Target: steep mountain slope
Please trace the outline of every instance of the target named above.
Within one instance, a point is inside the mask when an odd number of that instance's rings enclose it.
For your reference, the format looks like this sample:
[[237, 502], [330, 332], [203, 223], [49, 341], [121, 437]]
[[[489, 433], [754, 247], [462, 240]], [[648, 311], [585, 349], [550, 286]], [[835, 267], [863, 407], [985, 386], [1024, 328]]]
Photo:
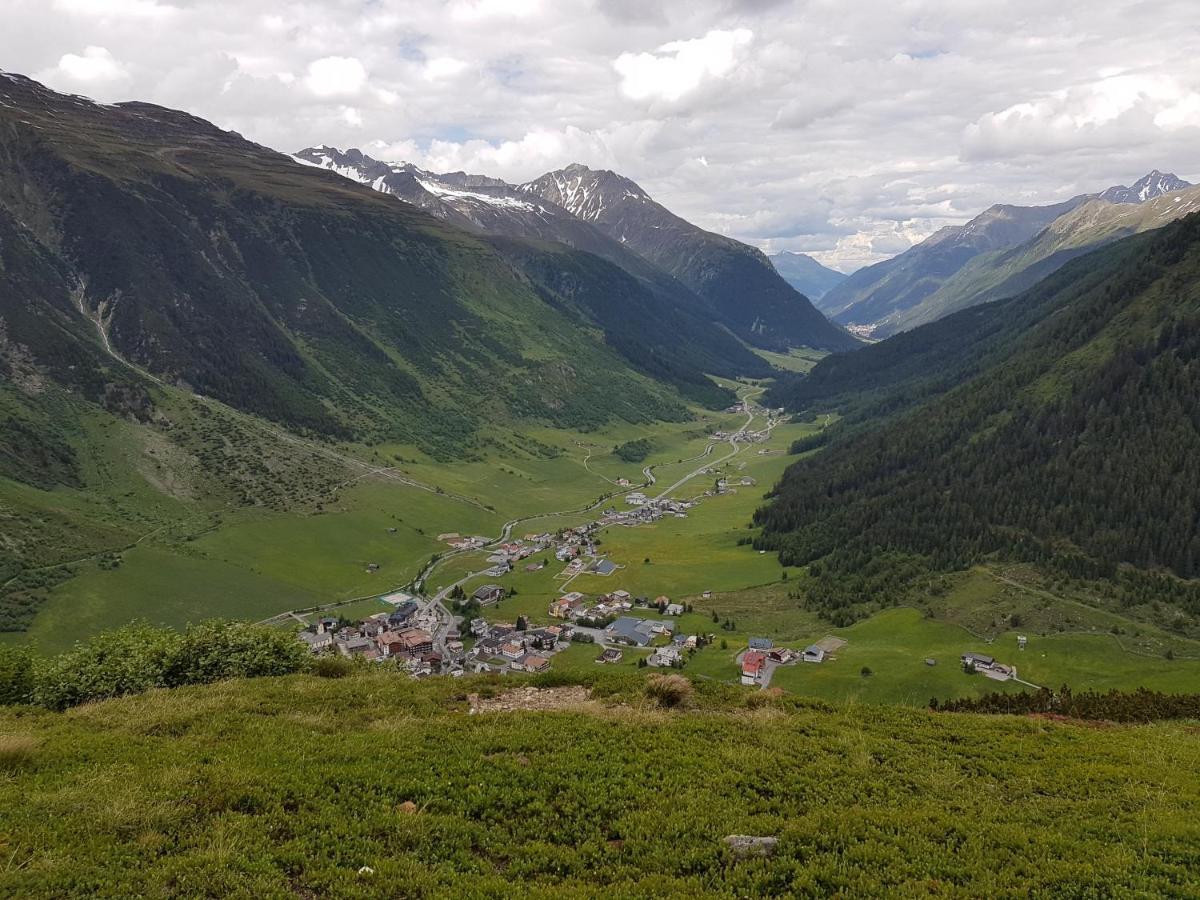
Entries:
[[[138, 103], [104, 106], [57, 94], [10, 75], [0, 80], [0, 200], [74, 293], [75, 325], [96, 317], [114, 349], [163, 382], [180, 385], [289, 426], [333, 436], [401, 440], [449, 454], [484, 420], [517, 414], [575, 426], [617, 415], [639, 420], [683, 412], [667, 390], [630, 372], [626, 361], [584, 327], [579, 314], [549, 306], [494, 248], [413, 208], [340, 178], [309, 168], [182, 113]], [[28, 348], [38, 362], [52, 349], [9, 314], [10, 339]], [[19, 296], [6, 291], [6, 310]], [[38, 294], [23, 302], [46, 304]]]
[[1072, 209], [1085, 199], [1081, 197], [1047, 207], [993, 206], [962, 226], [948, 226], [896, 257], [859, 270], [820, 299], [819, 307], [835, 321], [847, 325], [874, 326], [873, 334], [882, 336], [894, 331], [894, 320], [905, 311], [919, 304], [978, 254], [1015, 245], [1033, 236], [1060, 215]]
[[799, 292], [810, 298], [815, 304], [827, 293], [847, 278], [845, 274], [826, 267], [806, 254], [785, 251], [768, 257], [775, 268], [788, 283]]
[[802, 345], [820, 349], [843, 350], [858, 346], [857, 340], [825, 319], [809, 301], [784, 281], [761, 251], [728, 238], [705, 231], [676, 216], [650, 198], [637, 184], [610, 171], [597, 171], [578, 164], [544, 175], [520, 188], [525, 195], [545, 199], [596, 227], [670, 274], [707, 301], [715, 311], [719, 321], [744, 340], [762, 348], [779, 350]]
[[[1175, 176], [1152, 171], [1129, 187], [1115, 185], [1098, 195], [1081, 195], [1066, 202], [1042, 207], [994, 206], [963, 226], [945, 227], [923, 242], [892, 259], [861, 270], [824, 297], [818, 306], [837, 322], [869, 329], [873, 336], [882, 337], [922, 324], [974, 303], [1010, 295], [1033, 284], [1077, 253], [1060, 256], [1057, 263], [1043, 261], [1047, 254], [1027, 256], [1017, 247], [1035, 240], [1062, 216], [1069, 222], [1078, 208], [1101, 200], [1106, 204], [1139, 204], [1192, 186]], [[1071, 247], [1095, 246], [1097, 242], [1079, 241]], [[1025, 268], [1031, 268], [1026, 276], [1014, 278]], [[1115, 235], [1134, 233], [1131, 228]], [[999, 288], [1010, 277], [1011, 283]]]
[[[770, 368], [724, 329], [713, 324], [719, 317], [707, 301], [603, 231], [552, 203], [487, 176], [430, 173], [408, 164], [395, 165], [378, 161], [357, 151], [321, 147], [302, 150], [294, 158], [306, 164], [333, 171], [426, 210], [445, 221], [500, 239], [503, 256], [545, 289], [547, 276], [575, 283], [571, 291], [577, 298], [592, 298], [581, 310], [594, 319], [599, 309], [608, 342], [619, 349], [634, 366], [664, 375], [691, 397], [714, 403], [727, 403], [730, 397], [701, 374], [765, 376]], [[575, 258], [552, 247], [557, 243], [598, 257], [612, 266]], [[593, 286], [578, 282], [585, 271], [597, 279]], [[556, 276], [550, 276], [550, 263], [564, 267]], [[599, 289], [620, 284], [603, 299]], [[510, 238], [532, 239], [519, 248]], [[663, 352], [673, 359], [664, 369]], [[624, 273], [610, 271], [613, 265]]]
[[[1135, 233], [1159, 227], [1200, 209], [1200, 188], [1185, 187], [1175, 192], [1158, 195], [1144, 201], [1131, 199], [1112, 201], [1101, 198], [1092, 199], [1060, 217], [1028, 241], [1014, 247], [977, 256], [925, 300], [896, 317], [894, 328], [903, 330], [933, 321], [956, 310], [987, 301], [1012, 296], [1034, 284], [1072, 259], [1110, 242]], [[1171, 176], [1163, 176], [1148, 186], [1140, 182], [1132, 188], [1122, 188], [1132, 197], [1140, 196], [1157, 185], [1183, 183]]]
[[[1074, 574], [1113, 576], [1120, 564], [1192, 578], [1200, 572], [1200, 217], [1196, 214], [1160, 230], [1136, 236], [1075, 261], [1021, 296], [967, 310], [841, 359], [822, 361], [808, 379], [779, 395], [795, 409], [844, 409], [852, 420], [840, 439], [788, 469], [774, 502], [756, 517], [766, 530], [761, 543], [794, 564], [829, 557], [843, 567], [888, 551], [916, 554], [939, 566], [959, 565], [996, 553], [1015, 559], [1049, 561]], [[1200, 592], [1192, 590], [1179, 601], [1191, 617], [1200, 614]]]

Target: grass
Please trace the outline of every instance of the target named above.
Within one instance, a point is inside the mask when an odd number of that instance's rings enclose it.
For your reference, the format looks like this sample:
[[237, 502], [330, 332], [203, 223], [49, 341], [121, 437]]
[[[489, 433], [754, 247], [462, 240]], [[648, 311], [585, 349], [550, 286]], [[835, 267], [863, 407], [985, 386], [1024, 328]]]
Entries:
[[780, 353], [753, 347], [754, 352], [777, 368], [788, 372], [807, 373], [828, 353], [824, 351], [814, 350], [810, 348], [794, 348], [787, 353]]
[[[0, 778], [0, 819], [7, 866], [0, 867], [0, 894], [33, 898], [72, 896], [508, 896], [516, 884], [528, 896], [1188, 896], [1200, 891], [1200, 747], [1187, 723], [1099, 728], [1067, 722], [808, 703], [784, 697], [750, 709], [747, 690], [697, 681], [689, 710], [661, 710], [642, 693], [644, 677], [605, 671], [592, 675], [594, 700], [555, 711], [467, 714], [467, 692], [497, 693], [522, 684], [523, 679], [413, 681], [385, 673], [326, 679], [304, 676], [217, 684], [94, 704], [66, 713], [0, 711], [0, 731], [40, 742], [30, 762]], [[722, 843], [730, 833], [778, 837], [778, 851], [767, 858], [737, 860]]]
[[[830, 662], [777, 668], [771, 684], [796, 693], [835, 700], [924, 705], [931, 698], [974, 696], [996, 690], [1021, 690], [1022, 686], [964, 674], [958, 661], [967, 650], [988, 654], [1007, 664], [1016, 664], [1021, 679], [1055, 689], [1065, 682], [1075, 690], [1144, 687], [1172, 692], [1200, 692], [1200, 661], [1148, 657], [1124, 651], [1110, 634], [1030, 636], [1026, 651], [1017, 650], [1016, 632], [1003, 632], [990, 643], [973, 636], [960, 626], [927, 618], [914, 609], [891, 609], [846, 629], [829, 629], [828, 633], [849, 641]], [[875, 673], [866, 679], [859, 672], [864, 665]], [[936, 659], [936, 666], [925, 665], [926, 657]]]

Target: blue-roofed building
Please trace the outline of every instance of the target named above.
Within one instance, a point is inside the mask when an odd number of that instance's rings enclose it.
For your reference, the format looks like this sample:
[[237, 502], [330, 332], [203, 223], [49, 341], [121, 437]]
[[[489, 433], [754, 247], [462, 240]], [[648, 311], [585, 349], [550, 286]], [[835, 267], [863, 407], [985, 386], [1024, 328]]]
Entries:
[[674, 624], [650, 619], [644, 619], [628, 616], [623, 616], [613, 621], [605, 630], [605, 636], [610, 641], [629, 644], [641, 647], [648, 645], [656, 635], [674, 633]]
[[771, 639], [763, 637], [753, 637], [749, 639], [749, 648], [753, 650], [769, 650], [773, 648], [773, 642]]

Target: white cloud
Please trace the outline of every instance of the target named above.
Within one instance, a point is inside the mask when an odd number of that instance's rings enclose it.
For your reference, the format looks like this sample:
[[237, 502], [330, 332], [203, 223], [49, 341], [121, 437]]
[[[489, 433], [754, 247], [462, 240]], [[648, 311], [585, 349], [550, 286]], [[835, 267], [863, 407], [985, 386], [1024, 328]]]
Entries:
[[540, 0], [457, 0], [450, 5], [450, 18], [460, 21], [471, 21], [504, 18], [526, 18], [535, 13], [540, 7]]
[[473, 140], [458, 142], [434, 139], [423, 146], [412, 141], [376, 145], [370, 155], [396, 162], [406, 161], [434, 171], [463, 171], [484, 173], [516, 182], [525, 181], [542, 172], [580, 160], [595, 167], [614, 166], [615, 159], [606, 134], [569, 127], [561, 130], [538, 129], [527, 133], [520, 139], [496, 142]]
[[358, 59], [353, 57], [330, 56], [316, 60], [309, 64], [305, 82], [311, 92], [320, 98], [355, 96], [361, 92], [367, 81], [367, 71]]
[[428, 60], [424, 66], [423, 77], [427, 80], [433, 81], [452, 78], [465, 70], [468, 66], [467, 62], [451, 57], [437, 57]]
[[653, 53], [622, 53], [612, 64], [621, 78], [620, 90], [628, 97], [635, 100], [656, 99], [675, 101], [697, 89], [707, 79], [724, 77], [735, 68], [743, 51], [753, 40], [753, 32], [742, 28], [730, 31], [712, 30], [700, 38], [670, 42], [662, 45]]
[[867, 0], [852, 4], [815, 0], [337, 0], [286, 5], [255, 0], [1, 0], [0, 66], [100, 100], [140, 99], [186, 110], [286, 152], [317, 143], [352, 146], [437, 169], [465, 169], [520, 181], [573, 161], [615, 169], [639, 181], [657, 200], [700, 225], [771, 249], [812, 250], [842, 268], [879, 259], [947, 224], [962, 222], [994, 202], [1044, 203], [1134, 180], [1153, 167], [1200, 182], [1200, 61], [1186, 26], [1195, 21], [1195, 0], [1120, 0], [1049, 7], [1044, 1]]
[[128, 81], [131, 75], [122, 64], [118, 62], [106, 48], [97, 46], [88, 46], [79, 54], [68, 53], [61, 57], [56, 68], [39, 74], [39, 78], [52, 85], [74, 90], [111, 86]]
[[1039, 98], [1014, 104], [998, 112], [985, 114], [964, 130], [963, 144], [967, 156], [980, 158], [1067, 151], [1074, 149], [1120, 146], [1154, 139], [1157, 132], [1200, 127], [1200, 94], [1164, 73], [1116, 74], [1093, 82], [1051, 92]]
[[54, 0], [53, 7], [58, 11], [81, 16], [102, 19], [134, 19], [163, 18], [178, 12], [177, 8], [169, 5], [159, 4], [151, 0]]

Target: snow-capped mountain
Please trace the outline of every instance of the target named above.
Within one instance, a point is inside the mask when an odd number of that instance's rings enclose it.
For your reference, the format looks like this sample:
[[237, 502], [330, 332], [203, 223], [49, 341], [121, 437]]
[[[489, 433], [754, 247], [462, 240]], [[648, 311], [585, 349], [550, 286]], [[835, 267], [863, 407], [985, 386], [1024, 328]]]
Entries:
[[771, 349], [782, 349], [801, 344], [828, 349], [849, 349], [859, 342], [823, 317], [804, 296], [785, 281], [759, 249], [702, 229], [667, 210], [632, 180], [608, 170], [596, 170], [574, 163], [521, 186], [521, 193], [554, 203], [590, 223], [683, 283], [715, 308], [722, 322], [748, 343]]
[[548, 199], [584, 221], [602, 222], [612, 217], [608, 214], [622, 204], [653, 205], [650, 196], [631, 180], [608, 170], [593, 170], [581, 164], [573, 164], [563, 169], [548, 173], [533, 181], [521, 186], [522, 192]]
[[1162, 173], [1155, 169], [1128, 187], [1121, 185], [1110, 187], [1098, 195], [1098, 199], [1120, 204], [1141, 203], [1159, 196], [1188, 188], [1193, 185], [1171, 173]]
[[521, 185], [511, 185], [497, 179], [463, 173], [435, 174], [409, 164], [380, 162], [358, 151], [319, 146], [294, 154], [295, 162], [327, 169], [418, 206], [443, 219], [485, 234], [558, 242], [599, 256], [675, 295], [691, 297], [692, 304], [752, 344], [773, 349], [804, 345], [826, 349], [848, 349], [858, 342], [818, 313], [806, 299], [781, 278], [760, 250], [703, 230], [658, 205], [637, 183], [615, 173], [574, 164]]

